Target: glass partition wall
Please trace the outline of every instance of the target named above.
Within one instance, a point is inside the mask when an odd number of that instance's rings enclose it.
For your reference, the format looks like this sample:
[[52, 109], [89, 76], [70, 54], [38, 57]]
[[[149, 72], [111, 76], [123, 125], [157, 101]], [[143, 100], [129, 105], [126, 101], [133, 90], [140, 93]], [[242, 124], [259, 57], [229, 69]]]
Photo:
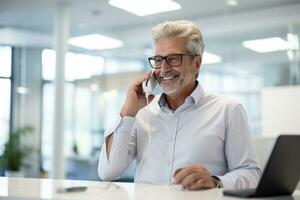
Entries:
[[12, 51], [11, 47], [7, 46], [0, 46], [0, 91], [1, 95], [0, 102], [0, 156], [3, 152], [3, 148], [9, 136], [10, 124], [10, 120], [11, 98], [11, 67], [12, 55]]

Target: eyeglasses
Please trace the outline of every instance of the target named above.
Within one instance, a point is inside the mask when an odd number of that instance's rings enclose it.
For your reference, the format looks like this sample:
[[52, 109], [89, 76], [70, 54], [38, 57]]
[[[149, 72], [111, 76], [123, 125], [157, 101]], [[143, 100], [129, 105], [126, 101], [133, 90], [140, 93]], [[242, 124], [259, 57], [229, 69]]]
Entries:
[[157, 69], [161, 68], [164, 59], [169, 66], [174, 67], [178, 66], [182, 64], [182, 60], [183, 56], [188, 56], [192, 57], [199, 56], [198, 54], [193, 55], [189, 54], [169, 54], [171, 55], [163, 56], [157, 56], [149, 57], [148, 59], [149, 63], [152, 68]]

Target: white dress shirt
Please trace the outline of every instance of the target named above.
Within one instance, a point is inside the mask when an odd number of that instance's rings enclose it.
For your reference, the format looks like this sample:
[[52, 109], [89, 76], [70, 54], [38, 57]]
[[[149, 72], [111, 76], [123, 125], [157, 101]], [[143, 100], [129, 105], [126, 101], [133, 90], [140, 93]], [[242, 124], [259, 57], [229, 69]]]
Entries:
[[[229, 98], [211, 93], [205, 92], [199, 83], [191, 95], [187, 97], [184, 103], [174, 111], [170, 110], [166, 102], [164, 95], [156, 96], [152, 102], [147, 106], [139, 110], [136, 117], [124, 117], [119, 119], [115, 126], [105, 132], [105, 141], [107, 140], [107, 136], [114, 132], [114, 136], [110, 153], [109, 159], [107, 159], [106, 148], [106, 143], [102, 147], [99, 163], [98, 170], [99, 177], [103, 180], [113, 180], [119, 177], [126, 169], [133, 160], [136, 159], [137, 167], [135, 178], [135, 182], [141, 182], [159, 184], [172, 184], [174, 172], [179, 168], [190, 166], [196, 164], [200, 164], [204, 166], [210, 174], [218, 177], [222, 182], [224, 188], [229, 189], [251, 188], [256, 187], [261, 176], [261, 171], [258, 164], [245, 111], [241, 105]], [[151, 147], [149, 143], [148, 127], [150, 127], [151, 139]]]

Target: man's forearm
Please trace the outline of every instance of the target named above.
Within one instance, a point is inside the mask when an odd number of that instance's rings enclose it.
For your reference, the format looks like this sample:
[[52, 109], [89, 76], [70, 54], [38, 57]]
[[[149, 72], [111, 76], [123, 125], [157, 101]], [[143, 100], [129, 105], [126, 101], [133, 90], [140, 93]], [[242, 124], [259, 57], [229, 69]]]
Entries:
[[258, 167], [254, 167], [252, 168], [240, 169], [234, 170], [228, 173], [223, 176], [218, 176], [218, 177], [222, 182], [224, 188], [227, 189], [246, 189], [253, 188], [257, 187], [257, 185], [260, 179], [261, 175], [261, 171]]

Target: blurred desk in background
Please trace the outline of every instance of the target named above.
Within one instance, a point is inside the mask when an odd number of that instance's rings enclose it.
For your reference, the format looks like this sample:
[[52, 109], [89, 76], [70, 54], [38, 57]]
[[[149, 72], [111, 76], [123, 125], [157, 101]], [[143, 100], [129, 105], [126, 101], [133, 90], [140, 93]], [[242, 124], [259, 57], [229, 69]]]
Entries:
[[[87, 180], [98, 181], [100, 180], [97, 173], [98, 163], [99, 156], [95, 157], [87, 157], [75, 155], [74, 156], [70, 156], [66, 158], [66, 169], [65, 173], [67, 179], [78, 180]], [[125, 171], [122, 175], [117, 181], [122, 182], [133, 182], [134, 180], [135, 168], [135, 160]]]

